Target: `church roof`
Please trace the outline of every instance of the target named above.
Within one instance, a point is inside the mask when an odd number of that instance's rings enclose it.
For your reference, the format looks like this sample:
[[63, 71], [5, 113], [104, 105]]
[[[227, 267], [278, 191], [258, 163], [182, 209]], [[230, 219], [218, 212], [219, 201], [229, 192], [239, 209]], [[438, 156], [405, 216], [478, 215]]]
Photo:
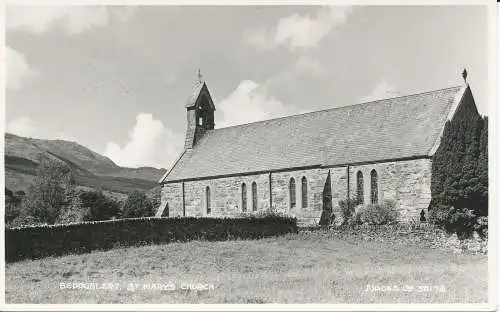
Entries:
[[342, 165], [425, 156], [429, 156], [432, 148], [439, 139], [446, 120], [465, 90], [464, 85], [439, 90], [319, 111], [273, 119], [207, 131], [192, 149], [185, 150], [171, 169], [161, 181], [165, 182], [210, 177], [224, 176], [241, 173], [262, 172], [291, 168]]

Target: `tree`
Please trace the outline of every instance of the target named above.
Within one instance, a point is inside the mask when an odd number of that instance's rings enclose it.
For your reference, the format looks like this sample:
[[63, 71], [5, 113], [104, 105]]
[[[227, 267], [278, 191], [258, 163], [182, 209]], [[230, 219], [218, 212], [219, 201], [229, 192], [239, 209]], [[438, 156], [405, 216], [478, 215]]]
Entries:
[[488, 196], [488, 184], [489, 186], [488, 177], [488, 117], [483, 117], [483, 125], [480, 138], [479, 149], [479, 154], [477, 162], [476, 173], [477, 178], [478, 176], [478, 189], [477, 191], [480, 196], [479, 207], [478, 212], [480, 216], [488, 216], [488, 203], [489, 205]]
[[122, 217], [127, 218], [149, 217], [154, 215], [154, 211], [153, 206], [145, 194], [139, 191], [132, 191], [127, 198], [123, 206]]
[[146, 195], [152, 204], [154, 209], [160, 208], [159, 207], [161, 203], [161, 187], [159, 186], [157, 186], [151, 189], [146, 192]]
[[333, 213], [332, 201], [331, 186], [331, 178], [330, 171], [328, 171], [328, 174], [325, 182], [323, 191], [322, 196], [322, 200], [323, 204], [322, 208], [322, 212], [319, 223], [320, 226], [325, 227], [330, 225], [335, 217]]
[[431, 189], [432, 199], [429, 208], [429, 213], [431, 221], [453, 231], [462, 232], [470, 231], [471, 228], [478, 216], [486, 216], [488, 212], [488, 157], [487, 153], [488, 138], [487, 134], [488, 128], [488, 121], [486, 117], [482, 118], [477, 112], [473, 101], [469, 99], [458, 108], [454, 118], [446, 123], [439, 147], [433, 157], [432, 168]]
[[73, 175], [70, 168], [63, 162], [43, 156], [39, 157], [39, 165], [37, 170], [37, 174], [32, 185], [28, 189], [23, 214], [24, 218], [30, 216], [31, 222], [52, 224], [69, 220], [74, 221], [78, 221], [78, 216], [68, 217], [81, 207], [76, 191]]
[[114, 217], [118, 217], [120, 213], [119, 203], [105, 195], [101, 190], [94, 190], [92, 191], [82, 191], [80, 194], [80, 199], [82, 202], [82, 206], [86, 208], [88, 213], [84, 216], [84, 220], [88, 221], [107, 220], [111, 219]]
[[7, 188], [5, 188], [5, 221], [6, 225], [10, 225], [14, 219], [15, 219], [20, 215], [21, 211], [22, 197], [18, 192], [14, 193], [10, 190]]

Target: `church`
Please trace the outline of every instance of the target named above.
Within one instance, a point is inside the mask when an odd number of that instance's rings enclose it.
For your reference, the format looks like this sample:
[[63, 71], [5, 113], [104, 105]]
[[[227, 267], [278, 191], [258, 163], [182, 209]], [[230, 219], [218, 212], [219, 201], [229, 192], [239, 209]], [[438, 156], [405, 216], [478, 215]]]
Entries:
[[395, 201], [400, 221], [419, 220], [421, 213], [426, 216], [431, 197], [432, 156], [439, 146], [445, 123], [460, 114], [472, 111], [478, 113], [464, 70], [462, 84], [442, 89], [347, 106], [336, 107], [329, 109], [216, 129], [214, 122], [214, 113], [216, 106], [204, 81], [198, 81], [186, 105], [187, 126], [184, 149], [173, 165], [158, 182], [162, 185], [161, 204], [156, 213], [157, 217], [201, 216], [214, 217], [228, 217], [269, 211], [283, 213], [295, 217], [303, 223], [312, 224], [319, 222], [323, 207], [323, 192], [329, 173], [333, 211], [336, 216], [340, 216], [338, 201], [349, 198], [358, 198], [363, 204], [382, 203], [386, 198]]

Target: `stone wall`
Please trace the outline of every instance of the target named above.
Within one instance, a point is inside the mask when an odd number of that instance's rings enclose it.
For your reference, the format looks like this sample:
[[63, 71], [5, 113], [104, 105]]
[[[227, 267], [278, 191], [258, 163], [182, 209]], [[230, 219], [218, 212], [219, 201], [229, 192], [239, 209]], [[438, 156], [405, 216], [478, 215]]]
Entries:
[[[170, 216], [183, 216], [182, 184], [184, 183], [184, 197], [186, 216], [207, 216], [206, 188], [210, 187], [211, 207], [210, 216], [233, 216], [242, 213], [242, 183], [246, 183], [247, 213], [252, 214], [252, 182], [257, 183], [257, 211], [270, 211], [269, 174], [258, 174], [233, 177], [228, 177], [206, 180], [179, 182], [165, 184], [162, 190], [162, 207], [168, 202]], [[418, 217], [421, 210], [426, 210], [430, 201], [431, 159], [420, 159], [415, 160], [369, 164], [349, 167], [350, 191], [350, 197], [356, 197], [356, 176], [358, 171], [363, 172], [364, 182], [364, 203], [370, 203], [370, 171], [376, 169], [378, 177], [378, 198], [380, 203], [385, 199], [395, 199], [403, 221], [413, 217]], [[330, 170], [333, 210], [336, 215], [340, 216], [339, 200], [347, 198], [347, 167], [334, 167], [292, 171], [276, 172], [271, 174], [272, 195], [272, 210], [294, 216], [308, 223], [318, 222], [322, 212], [322, 195], [328, 172]], [[296, 206], [292, 208], [290, 204], [289, 184], [292, 176], [295, 180]], [[307, 207], [302, 207], [302, 176], [307, 179]]]
[[182, 203], [182, 183], [169, 183], [162, 186], [161, 192], [161, 201], [160, 208], [156, 215], [159, 218], [163, 213], [164, 209], [167, 209], [166, 205], [168, 204], [169, 213], [169, 217], [183, 216]]
[[[272, 175], [273, 197], [273, 210], [294, 216], [306, 223], [314, 223], [318, 222], [321, 216], [323, 206], [322, 199], [322, 195], [329, 169], [331, 173], [331, 180], [332, 198], [334, 209], [338, 204], [338, 200], [346, 197], [347, 186], [346, 175], [347, 173], [346, 168], [334, 168], [328, 169], [323, 168], [319, 169], [315, 169], [274, 173]], [[290, 198], [289, 185], [292, 177], [295, 179], [296, 206], [292, 208], [290, 204]], [[303, 207], [302, 202], [302, 177], [305, 177], [307, 182], [307, 207]]]
[[396, 201], [397, 208], [400, 212], [400, 220], [406, 220], [413, 218], [419, 218], [422, 208], [427, 216], [427, 209], [431, 199], [431, 192], [430, 188], [431, 182], [431, 159], [418, 159], [414, 160], [380, 163], [371, 164], [350, 167], [351, 186], [351, 197], [355, 197], [357, 192], [356, 188], [357, 186], [356, 178], [358, 170], [363, 173], [364, 189], [364, 204], [370, 203], [371, 187], [370, 182], [371, 172], [374, 168], [377, 172], [378, 180], [378, 198], [380, 204], [385, 199], [391, 199]]
[[220, 178], [210, 180], [190, 181], [185, 183], [185, 204], [187, 216], [207, 216], [206, 188], [210, 187], [211, 209], [210, 216], [230, 216], [242, 213], [242, 197], [241, 195], [242, 183], [246, 183], [247, 195], [247, 213], [253, 213], [252, 209], [253, 205], [252, 196], [252, 183], [255, 182], [257, 186], [257, 212], [269, 209], [269, 183], [267, 174], [254, 175]]

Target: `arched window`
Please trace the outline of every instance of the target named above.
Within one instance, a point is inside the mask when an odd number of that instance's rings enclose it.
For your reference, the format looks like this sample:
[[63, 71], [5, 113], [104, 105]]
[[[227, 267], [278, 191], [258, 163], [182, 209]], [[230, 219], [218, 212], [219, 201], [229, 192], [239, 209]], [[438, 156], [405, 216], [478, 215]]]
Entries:
[[378, 178], [377, 173], [375, 169], [374, 168], [371, 172], [371, 203], [374, 204], [378, 203]]
[[295, 179], [292, 177], [289, 182], [289, 189], [290, 205], [290, 209], [291, 209], [295, 208], [296, 204], [296, 188]]
[[242, 183], [241, 190], [242, 209], [243, 212], [246, 212], [247, 210], [247, 193], [246, 184], [244, 183]]
[[305, 176], [303, 176], [301, 180], [301, 185], [302, 195], [301, 200], [302, 198], [302, 208], [307, 208], [308, 204], [307, 184], [307, 180]]
[[257, 186], [256, 182], [253, 182], [252, 185], [252, 209], [253, 211], [257, 211]]
[[357, 200], [359, 204], [363, 204], [364, 202], [364, 186], [363, 173], [360, 171], [358, 171], [357, 174]]
[[206, 195], [205, 193], [206, 199], [206, 213], [209, 214], [211, 213], [211, 200], [210, 187], [207, 186], [206, 189]]

